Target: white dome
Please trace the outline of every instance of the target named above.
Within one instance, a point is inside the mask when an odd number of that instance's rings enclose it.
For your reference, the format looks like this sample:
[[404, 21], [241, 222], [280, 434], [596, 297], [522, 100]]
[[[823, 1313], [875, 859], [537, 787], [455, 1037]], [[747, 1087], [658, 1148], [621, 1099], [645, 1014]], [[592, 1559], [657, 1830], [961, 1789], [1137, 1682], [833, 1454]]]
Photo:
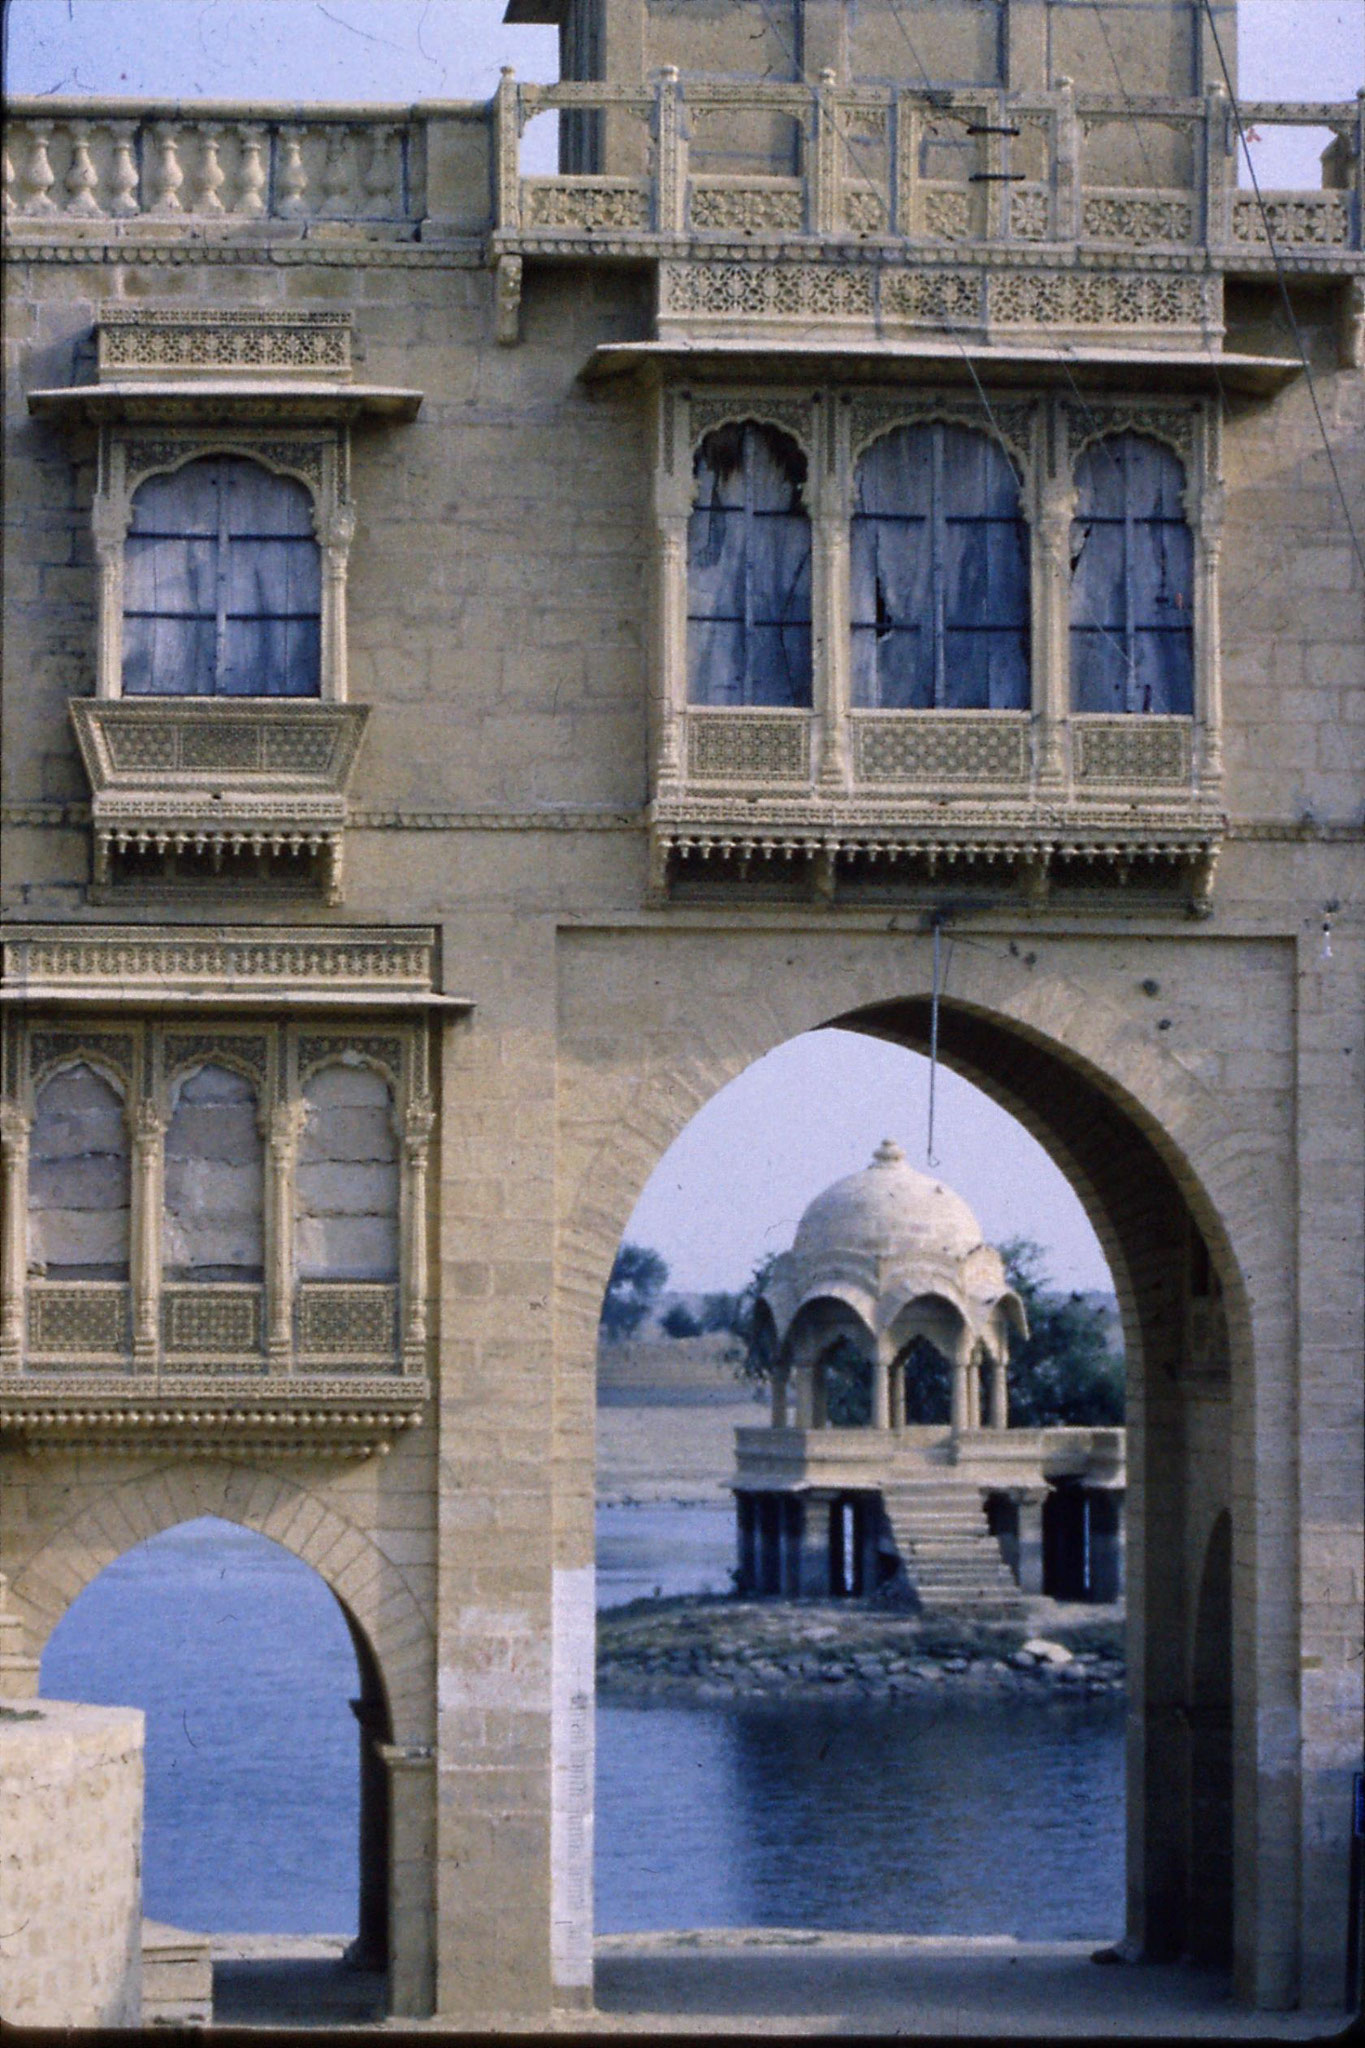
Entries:
[[878, 1148], [870, 1166], [831, 1185], [812, 1201], [801, 1218], [792, 1247], [792, 1259], [803, 1268], [816, 1267], [831, 1253], [900, 1261], [908, 1255], [954, 1265], [983, 1243], [980, 1225], [965, 1201], [945, 1185], [911, 1168], [899, 1146], [888, 1138]]

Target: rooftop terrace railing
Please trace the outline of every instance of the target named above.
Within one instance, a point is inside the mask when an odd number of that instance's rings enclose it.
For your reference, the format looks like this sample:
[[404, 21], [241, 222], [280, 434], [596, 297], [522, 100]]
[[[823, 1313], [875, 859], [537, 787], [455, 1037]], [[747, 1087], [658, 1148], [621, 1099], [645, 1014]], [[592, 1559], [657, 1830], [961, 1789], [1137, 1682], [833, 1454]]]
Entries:
[[[1218, 89], [1195, 99], [1081, 94], [1066, 84], [1049, 94], [840, 85], [827, 72], [816, 85], [688, 82], [666, 70], [649, 94], [594, 84], [520, 85], [506, 72], [496, 100], [497, 229], [524, 242], [649, 236], [690, 241], [808, 238], [959, 246], [974, 243], [1181, 251], [1336, 255], [1365, 249], [1365, 101], [1232, 104]], [[1321, 188], [1263, 193], [1238, 188], [1239, 117], [1242, 128], [1290, 127], [1328, 131]], [[552, 177], [522, 175], [519, 144], [527, 124], [550, 111], [569, 124], [563, 158], [592, 162], [592, 168]]]
[[[688, 80], [667, 70], [646, 90], [596, 84], [522, 85], [506, 72], [490, 107], [274, 106], [262, 103], [18, 98], [9, 104], [3, 156], [3, 210], [19, 230], [294, 232], [326, 228], [402, 238], [441, 232], [427, 212], [427, 163], [434, 130], [453, 119], [488, 123], [493, 170], [486, 226], [499, 246], [546, 250], [798, 240], [959, 250], [971, 246], [1208, 254], [1254, 266], [1279, 254], [1301, 267], [1330, 267], [1365, 250], [1365, 95], [1352, 102], [1232, 103], [1218, 90], [1197, 99], [1080, 94], [1066, 84], [1047, 94], [839, 85], [828, 72], [815, 84]], [[1320, 187], [1255, 193], [1237, 185], [1238, 115], [1244, 128], [1310, 128], [1330, 135]], [[526, 175], [521, 142], [527, 126], [546, 115], [560, 121], [560, 175]]]

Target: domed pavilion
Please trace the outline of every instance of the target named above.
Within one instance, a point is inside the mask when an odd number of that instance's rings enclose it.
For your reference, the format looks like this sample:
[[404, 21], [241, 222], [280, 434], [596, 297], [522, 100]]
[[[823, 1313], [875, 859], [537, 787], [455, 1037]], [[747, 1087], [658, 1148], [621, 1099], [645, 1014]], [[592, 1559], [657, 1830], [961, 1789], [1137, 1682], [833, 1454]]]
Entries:
[[[1025, 1593], [1109, 1603], [1122, 1597], [1125, 1434], [1122, 1428], [1009, 1428], [1008, 1365], [1011, 1334], [1028, 1335], [1024, 1305], [967, 1203], [939, 1179], [912, 1169], [898, 1145], [886, 1139], [868, 1166], [825, 1189], [806, 1207], [790, 1249], [775, 1260], [756, 1307], [757, 1330], [772, 1362], [771, 1425], [736, 1431], [737, 1584], [744, 1593], [804, 1598], [855, 1597], [896, 1590], [921, 1610], [1017, 1618]], [[907, 1377], [919, 1340], [927, 1340], [951, 1367], [950, 1414], [932, 1423], [908, 1420]], [[849, 1344], [871, 1371], [869, 1422], [849, 1427], [831, 1419], [827, 1380]]]
[[942, 1182], [912, 1169], [898, 1145], [888, 1139], [879, 1146], [868, 1168], [839, 1180], [811, 1201], [800, 1220], [791, 1249], [777, 1258], [757, 1307], [774, 1359], [772, 1424], [785, 1427], [794, 1390], [794, 1422], [800, 1429], [826, 1426], [825, 1361], [838, 1339], [847, 1339], [872, 1366], [872, 1427], [904, 1428], [906, 1417], [906, 1362], [915, 1340], [926, 1339], [952, 1367], [951, 1423], [954, 1431], [1007, 1427], [1009, 1333], [1028, 1334], [1023, 1302], [1009, 1284], [1000, 1252], [984, 1242], [979, 1223], [964, 1200]]

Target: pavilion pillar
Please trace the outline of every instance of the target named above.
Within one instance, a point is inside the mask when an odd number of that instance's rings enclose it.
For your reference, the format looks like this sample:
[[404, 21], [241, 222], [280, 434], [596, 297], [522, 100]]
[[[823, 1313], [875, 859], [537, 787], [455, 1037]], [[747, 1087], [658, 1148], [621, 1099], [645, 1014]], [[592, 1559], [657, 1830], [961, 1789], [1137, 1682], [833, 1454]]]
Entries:
[[795, 1368], [795, 1426], [799, 1429], [808, 1430], [815, 1427], [815, 1403], [814, 1370], [811, 1364], [803, 1362]]
[[884, 1432], [891, 1427], [891, 1374], [892, 1356], [885, 1338], [878, 1340], [872, 1367], [872, 1427]]
[[788, 1424], [790, 1380], [790, 1368], [784, 1364], [774, 1369], [771, 1382], [771, 1427], [775, 1429], [785, 1428]]
[[967, 1427], [971, 1430], [979, 1430], [981, 1426], [981, 1356], [979, 1348], [973, 1346], [967, 1369]]
[[988, 1427], [995, 1431], [1008, 1429], [1008, 1385], [1006, 1356], [1002, 1353], [990, 1356], [988, 1370], [988, 1404], [987, 1415]]
[[1042, 1594], [1044, 1590], [1043, 1508], [1046, 1497], [1046, 1488], [1020, 1488], [1012, 1492], [1017, 1521], [1017, 1577], [1020, 1591], [1030, 1594]]
[[969, 1341], [964, 1338], [959, 1343], [953, 1359], [951, 1402], [951, 1430], [956, 1437], [971, 1427], [969, 1379], [972, 1353]]
[[1090, 1596], [1097, 1603], [1112, 1603], [1124, 1598], [1124, 1491], [1119, 1487], [1103, 1486], [1086, 1488], [1089, 1513], [1090, 1554]]

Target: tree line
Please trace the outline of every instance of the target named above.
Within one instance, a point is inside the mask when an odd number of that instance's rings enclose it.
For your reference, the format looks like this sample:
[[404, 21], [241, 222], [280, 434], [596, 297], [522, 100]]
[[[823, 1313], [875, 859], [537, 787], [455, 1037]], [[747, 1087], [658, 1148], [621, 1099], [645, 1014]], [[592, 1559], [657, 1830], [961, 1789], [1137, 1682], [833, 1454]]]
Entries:
[[[1042, 1248], [1022, 1237], [1000, 1247], [1008, 1282], [1024, 1303], [1029, 1335], [1011, 1332], [1009, 1369], [1010, 1421], [1020, 1427], [1120, 1425], [1124, 1418], [1124, 1359], [1112, 1345], [1106, 1309], [1080, 1292], [1059, 1290], [1050, 1283]], [[704, 1293], [694, 1304], [671, 1302], [659, 1324], [673, 1340], [713, 1334], [730, 1336], [736, 1376], [755, 1386], [769, 1380], [776, 1362], [755, 1309], [774, 1265], [774, 1254], [759, 1260], [743, 1290]], [[656, 1249], [627, 1242], [621, 1245], [608, 1282], [601, 1315], [601, 1334], [615, 1342], [637, 1334], [655, 1312], [669, 1280], [668, 1263]], [[871, 1420], [871, 1371], [851, 1339], [839, 1337], [825, 1354], [827, 1413], [835, 1426], [854, 1426]], [[929, 1341], [917, 1338], [907, 1357], [906, 1422], [947, 1423], [950, 1409], [951, 1365]]]

